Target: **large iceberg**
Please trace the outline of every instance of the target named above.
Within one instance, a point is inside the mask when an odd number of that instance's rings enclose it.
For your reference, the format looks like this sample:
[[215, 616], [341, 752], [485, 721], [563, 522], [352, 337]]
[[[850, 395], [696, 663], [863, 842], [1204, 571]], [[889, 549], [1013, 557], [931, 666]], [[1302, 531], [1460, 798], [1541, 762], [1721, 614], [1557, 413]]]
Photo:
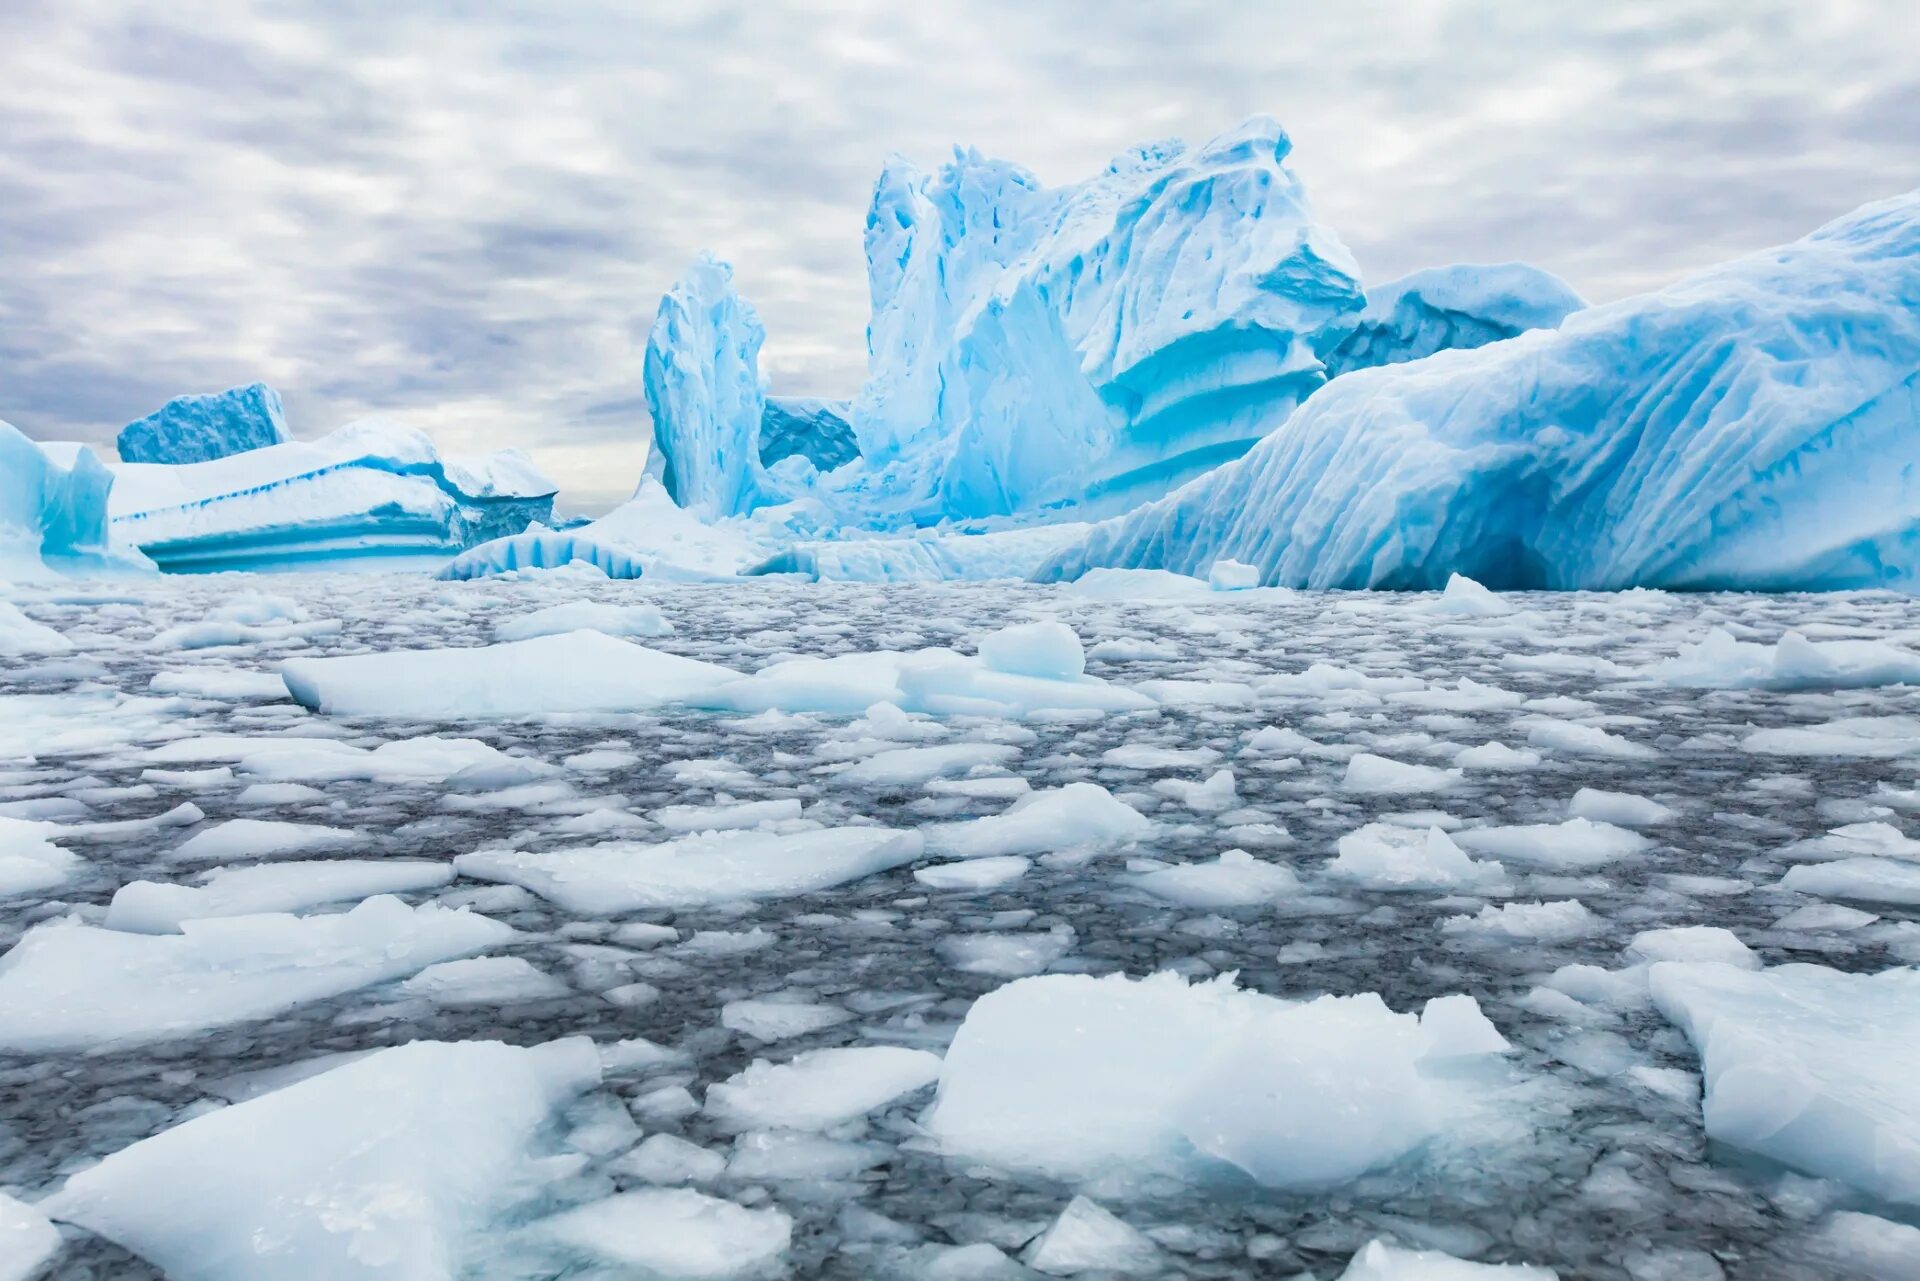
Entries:
[[425, 433], [388, 420], [368, 418], [311, 441], [283, 443], [205, 462], [179, 465], [123, 463], [116, 466], [110, 506], [114, 536], [136, 545], [167, 571], [188, 571], [351, 567], [438, 568], [450, 556], [483, 541], [515, 533], [550, 517], [556, 486], [516, 449], [469, 457], [442, 456]]
[[677, 504], [715, 518], [743, 514], [770, 500], [765, 471], [760, 460], [760, 436], [766, 401], [757, 363], [765, 333], [756, 311], [733, 289], [730, 265], [704, 254], [661, 300], [644, 355], [644, 391], [653, 422], [653, 447], [648, 472], [658, 477]]
[[1313, 219], [1300, 183], [1285, 164], [1292, 143], [1276, 121], [1259, 116], [1195, 149], [1172, 140], [1136, 147], [1084, 184], [1048, 189], [1023, 168], [966, 151], [929, 176], [896, 157], [881, 174], [868, 217], [866, 243], [872, 304], [868, 380], [854, 407], [853, 428], [868, 469], [860, 496], [870, 507], [922, 522], [1073, 507], [1087, 514], [1122, 510], [1242, 453], [1325, 380], [1322, 359], [1364, 304], [1356, 266], [1339, 239]]
[[1587, 304], [1563, 279], [1529, 264], [1515, 262], [1489, 265], [1460, 264], [1421, 270], [1367, 290], [1367, 304], [1346, 339], [1327, 357], [1328, 376], [1335, 377], [1359, 369], [1423, 358], [1440, 350], [1475, 348], [1538, 328], [1554, 328]]
[[84, 446], [65, 450], [65, 462], [0, 420], [0, 579], [33, 580], [58, 572], [98, 572], [116, 569], [152, 569], [137, 552], [113, 546], [109, 522], [109, 498], [115, 476]]
[[176, 397], [154, 413], [127, 425], [118, 434], [117, 445], [120, 460], [127, 463], [180, 464], [204, 462], [289, 441], [279, 393], [264, 384], [256, 383], [218, 393]]
[[1867, 206], [1793, 243], [1695, 274], [1655, 293], [1575, 313], [1559, 328], [1334, 379], [1248, 454], [1155, 503], [1104, 524], [1041, 571], [1042, 579], [1071, 579], [1099, 565], [1198, 572], [1224, 556], [1260, 567], [1263, 583], [1318, 588], [1439, 588], [1455, 571], [1494, 588], [1717, 588], [1763, 590], [1915, 586], [1920, 559], [1920, 200], [1918, 192]]

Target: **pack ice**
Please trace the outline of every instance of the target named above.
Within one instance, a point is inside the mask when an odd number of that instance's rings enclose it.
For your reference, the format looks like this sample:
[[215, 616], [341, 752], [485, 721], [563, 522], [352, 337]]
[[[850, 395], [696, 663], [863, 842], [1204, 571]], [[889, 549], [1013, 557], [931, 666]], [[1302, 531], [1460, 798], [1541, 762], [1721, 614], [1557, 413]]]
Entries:
[[1920, 192], [1865, 206], [1794, 243], [1698, 273], [1655, 293], [1574, 313], [1557, 329], [1337, 378], [1249, 452], [1159, 501], [1102, 525], [1043, 569], [1042, 578], [1071, 579], [1098, 565], [1199, 572], [1223, 556], [1259, 566], [1263, 583], [1322, 588], [1437, 588], [1455, 571], [1495, 588], [1717, 588], [1763, 590], [1915, 586], [1917, 415], [1920, 411]]

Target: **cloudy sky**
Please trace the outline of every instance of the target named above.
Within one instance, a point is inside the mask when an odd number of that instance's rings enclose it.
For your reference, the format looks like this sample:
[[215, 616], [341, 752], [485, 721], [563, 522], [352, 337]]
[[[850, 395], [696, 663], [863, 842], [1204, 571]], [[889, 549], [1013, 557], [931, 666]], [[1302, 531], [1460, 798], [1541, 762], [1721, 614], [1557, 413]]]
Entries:
[[649, 428], [640, 389], [641, 345], [659, 295], [699, 249], [725, 256], [770, 329], [764, 365], [777, 393], [851, 395], [864, 371], [863, 217], [872, 179], [889, 151], [932, 165], [958, 140], [1025, 163], [1047, 181], [1072, 182], [1130, 143], [1174, 134], [1198, 141], [1257, 111], [1282, 119], [1320, 216], [1348, 242], [1372, 281], [1441, 261], [1526, 259], [1559, 272], [1595, 301], [1654, 287], [1691, 267], [1791, 238], [1860, 203], [1920, 186], [1920, 29], [1910, 0], [1342, 0], [1153, 0], [827, 0], [745, 3], [315, 0], [4, 0], [0, 5], [0, 415], [35, 436], [102, 441], [173, 394], [263, 379], [282, 389], [295, 433], [309, 436], [371, 411], [406, 417], [454, 448], [527, 447], [583, 511], [603, 507], [631, 490]]

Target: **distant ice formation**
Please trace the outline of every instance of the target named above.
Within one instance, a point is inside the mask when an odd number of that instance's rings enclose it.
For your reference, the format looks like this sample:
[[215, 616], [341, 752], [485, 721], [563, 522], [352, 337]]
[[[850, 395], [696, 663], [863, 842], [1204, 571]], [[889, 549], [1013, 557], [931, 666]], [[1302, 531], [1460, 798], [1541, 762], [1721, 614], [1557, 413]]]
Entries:
[[1044, 579], [1071, 579], [1096, 566], [1164, 568], [1192, 574], [1225, 556], [1258, 566], [1265, 584], [1321, 588], [1435, 588], [1457, 571], [1494, 588], [1712, 588], [1771, 590], [1916, 586], [1920, 575], [1920, 192], [1866, 206], [1791, 244], [1700, 272], [1658, 292], [1575, 313], [1558, 329], [1336, 378], [1248, 454], [1155, 503], [1104, 524], [1041, 571]]
[[45, 449], [5, 422], [0, 422], [0, 580], [34, 580], [60, 572], [95, 573], [120, 569], [152, 569], [136, 551], [113, 547], [109, 523], [109, 494], [115, 482], [112, 474], [85, 446]]
[[123, 427], [116, 440], [120, 460], [127, 463], [180, 464], [204, 462], [289, 441], [280, 397], [274, 389], [260, 382], [218, 393], [176, 397], [154, 413]]

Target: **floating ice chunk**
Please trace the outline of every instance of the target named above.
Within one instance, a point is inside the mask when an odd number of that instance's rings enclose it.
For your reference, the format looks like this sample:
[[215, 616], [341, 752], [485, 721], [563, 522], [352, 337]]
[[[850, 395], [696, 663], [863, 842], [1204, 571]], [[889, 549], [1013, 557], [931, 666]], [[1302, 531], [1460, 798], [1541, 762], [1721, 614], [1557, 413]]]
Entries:
[[202, 875], [195, 886], [136, 881], [121, 887], [114, 895], [104, 922], [109, 929], [147, 933], [177, 932], [185, 920], [290, 911], [331, 902], [434, 888], [451, 883], [455, 874], [451, 864], [421, 860], [346, 860], [342, 859], [214, 869]]
[[365, 838], [352, 829], [274, 820], [234, 819], [220, 823], [196, 833], [176, 847], [168, 856], [174, 862], [225, 862], [238, 859], [258, 859], [342, 849], [364, 843]]
[[1857, 1281], [1916, 1281], [1920, 1276], [1920, 1227], [1858, 1212], [1838, 1211], [1812, 1236], [1812, 1248], [1821, 1256], [1848, 1269], [1844, 1275]]
[[1525, 696], [1517, 692], [1475, 681], [1462, 676], [1451, 689], [1438, 684], [1430, 688], [1391, 693], [1387, 697], [1396, 704], [1437, 712], [1466, 712], [1499, 710], [1517, 707], [1527, 702]]
[[1071, 950], [1076, 938], [1071, 928], [1062, 926], [1043, 932], [1001, 931], [950, 935], [939, 940], [937, 951], [943, 960], [959, 972], [1005, 978], [1017, 978], [1044, 972]]
[[452, 1277], [476, 1238], [530, 1175], [528, 1147], [555, 1107], [599, 1081], [599, 1063], [591, 1042], [578, 1038], [526, 1049], [492, 1042], [419, 1042], [381, 1051], [243, 1103], [202, 1115], [136, 1144], [73, 1176], [47, 1206], [54, 1217], [86, 1227], [141, 1255], [180, 1281], [433, 1281]]
[[484, 917], [427, 905], [412, 909], [392, 896], [378, 896], [341, 915], [300, 917], [270, 914], [182, 922], [182, 934], [146, 935], [92, 927], [68, 919], [32, 927], [0, 961], [0, 1048], [20, 1052], [54, 1052], [168, 1039], [279, 1013], [303, 1004], [415, 973], [428, 964], [482, 951], [514, 936], [511, 927]]
[[1706, 926], [1679, 926], [1640, 931], [1629, 940], [1625, 951], [1629, 959], [1645, 962], [1713, 962], [1751, 970], [1760, 969], [1761, 962], [1751, 949], [1728, 929]]
[[71, 652], [73, 645], [64, 635], [52, 628], [38, 623], [29, 618], [10, 601], [0, 598], [0, 654], [59, 654]]
[[1173, 748], [1141, 744], [1126, 744], [1105, 751], [1100, 759], [1103, 765], [1141, 771], [1203, 767], [1219, 759], [1220, 753], [1212, 747], [1185, 748]]
[[668, 1185], [692, 1182], [704, 1182], [717, 1177], [726, 1169], [726, 1157], [676, 1136], [662, 1133], [649, 1136], [632, 1151], [612, 1164], [611, 1170], [651, 1183]]
[[1443, 591], [1431, 608], [1437, 613], [1466, 617], [1496, 617], [1512, 613], [1514, 607], [1502, 597], [1473, 579], [1453, 572], [1448, 578]]
[[1852, 823], [1833, 828], [1822, 836], [1794, 842], [1780, 850], [1782, 856], [1804, 861], [1815, 861], [1853, 857], [1878, 857], [1920, 861], [1920, 840], [1912, 839], [1891, 823], [1876, 820]]
[[1670, 821], [1676, 814], [1672, 808], [1651, 799], [1628, 793], [1607, 791], [1583, 787], [1576, 792], [1570, 802], [1568, 811], [1571, 817], [1633, 828], [1658, 825]]
[[1496, 887], [1506, 880], [1504, 867], [1498, 862], [1473, 860], [1438, 826], [1421, 830], [1391, 824], [1371, 823], [1339, 839], [1337, 856], [1326, 865], [1327, 873], [1376, 889], [1401, 890], [1470, 889]]
[[1165, 1261], [1155, 1242], [1087, 1197], [1075, 1196], [1052, 1224], [1024, 1252], [1021, 1260], [1036, 1271], [1056, 1276], [1070, 1276], [1085, 1272], [1131, 1274], [1150, 1273], [1160, 1270]]
[[842, 1141], [799, 1131], [765, 1130], [747, 1132], [737, 1136], [727, 1167], [728, 1177], [744, 1181], [807, 1182], [854, 1179], [893, 1156], [892, 1148], [879, 1143]]
[[1190, 809], [1200, 813], [1221, 813], [1234, 807], [1238, 801], [1235, 773], [1228, 768], [1215, 772], [1202, 782], [1174, 779], [1159, 779], [1154, 785], [1155, 790], [1173, 796]]
[[603, 1263], [640, 1269], [640, 1274], [663, 1281], [714, 1281], [767, 1274], [790, 1246], [792, 1218], [775, 1207], [750, 1208], [684, 1188], [655, 1188], [626, 1192], [538, 1221], [530, 1231]]
[[212, 760], [234, 761], [242, 773], [273, 779], [314, 783], [350, 780], [394, 782], [441, 782], [467, 771], [535, 768], [537, 763], [511, 757], [476, 739], [425, 736], [383, 743], [371, 750], [327, 738], [264, 738], [235, 735], [211, 735], [166, 743], [146, 754], [149, 760], [164, 763]]
[[544, 529], [531, 529], [525, 532], [496, 538], [478, 544], [452, 558], [434, 575], [439, 580], [460, 581], [507, 575], [586, 569], [596, 577], [620, 580], [640, 579], [646, 570], [640, 557], [625, 549], [575, 530], [560, 532]]
[[1743, 750], [1760, 754], [1803, 757], [1838, 757], [1887, 758], [1920, 754], [1920, 718], [1900, 716], [1842, 718], [1819, 726], [1792, 726], [1755, 730], [1742, 741]]
[[286, 661], [281, 669], [291, 696], [309, 710], [333, 715], [449, 719], [528, 716], [565, 712], [607, 713], [650, 709], [705, 693], [739, 677], [730, 669], [654, 650], [591, 631], [465, 649], [429, 649]]
[[805, 1035], [847, 1022], [852, 1016], [839, 1006], [817, 1003], [746, 999], [727, 1002], [721, 1007], [721, 1026], [761, 1041], [777, 1041]]
[[[1229, 978], [1190, 986], [1178, 976], [1162, 972], [1149, 978], [1049, 976], [1019, 980], [984, 996], [970, 1009], [941, 1067], [939, 1093], [923, 1124], [952, 1154], [1071, 1178], [1112, 1173], [1116, 1166], [1186, 1170], [1197, 1153], [1232, 1163], [1267, 1185], [1301, 1187], [1340, 1182], [1403, 1157], [1465, 1119], [1474, 1110], [1466, 1086], [1428, 1075], [1422, 1061], [1442, 1049], [1451, 1064], [1476, 1059], [1454, 1031], [1427, 1037], [1415, 1015], [1393, 1013], [1373, 994], [1292, 1003], [1237, 989]], [[1448, 1008], [1437, 1017], [1452, 1030], [1465, 1025], [1464, 1009]]]
[[1337, 1281], [1558, 1281], [1558, 1273], [1550, 1269], [1522, 1264], [1492, 1265], [1466, 1261], [1439, 1251], [1402, 1249], [1374, 1240], [1357, 1252]]
[[916, 869], [913, 874], [916, 881], [933, 889], [978, 892], [993, 889], [1020, 879], [1032, 867], [1030, 858], [1016, 855], [1006, 855], [971, 859]]
[[1554, 942], [1589, 936], [1604, 928], [1605, 923], [1576, 899], [1556, 902], [1512, 903], [1482, 908], [1477, 915], [1457, 915], [1441, 923], [1444, 933], [1501, 942]]
[[1847, 900], [1913, 906], [1920, 906], [1920, 866], [1874, 857], [1848, 859], [1790, 868], [1780, 882], [1781, 888], [1795, 892]]
[[655, 606], [648, 604], [624, 606], [609, 602], [575, 600], [537, 610], [499, 623], [494, 628], [495, 639], [505, 643], [586, 630], [617, 637], [659, 637], [672, 634], [674, 629]]
[[275, 673], [212, 668], [196, 668], [183, 670], [157, 672], [149, 682], [149, 691], [158, 695], [179, 695], [198, 698], [239, 701], [256, 700], [275, 700], [287, 697], [283, 679]]
[[1583, 818], [1574, 818], [1558, 824], [1517, 825], [1463, 830], [1451, 834], [1456, 844], [1474, 852], [1494, 855], [1506, 862], [1554, 870], [1576, 870], [1602, 866], [1648, 849], [1652, 842], [1636, 832]]
[[1154, 569], [1096, 568], [1078, 577], [1064, 587], [1066, 594], [1091, 599], [1117, 601], [1198, 598], [1207, 596], [1212, 591], [1208, 583], [1193, 576]]
[[1142, 839], [1156, 830], [1151, 821], [1095, 783], [1071, 783], [1059, 788], [1035, 792], [1021, 798], [1001, 814], [943, 824], [933, 824], [923, 828], [929, 853], [960, 858], [1046, 854], [1065, 850], [1096, 851]]
[[797, 798], [781, 798], [772, 800], [703, 806], [685, 805], [666, 806], [651, 812], [650, 817], [661, 826], [675, 832], [705, 832], [747, 829], [799, 819], [803, 803]]
[[37, 1209], [0, 1192], [0, 1281], [32, 1281], [41, 1274], [41, 1268], [61, 1249], [61, 1238], [57, 1228]]
[[480, 851], [455, 858], [456, 871], [468, 877], [521, 885], [577, 914], [608, 915], [661, 907], [685, 908], [742, 900], [783, 897], [816, 892], [917, 860], [924, 849], [919, 833], [862, 827], [826, 829], [782, 835], [747, 832], [706, 833], [652, 845], [617, 842], [584, 849], [540, 852]]
[[1544, 718], [1528, 722], [1528, 741], [1535, 746], [1562, 753], [1628, 760], [1649, 760], [1658, 758], [1659, 753], [1654, 749], [1613, 734], [1600, 727]]
[[895, 1099], [932, 1083], [940, 1074], [941, 1058], [927, 1051], [894, 1046], [858, 1046], [805, 1052], [778, 1066], [761, 1059], [707, 1091], [705, 1109], [723, 1129], [740, 1130], [775, 1128], [822, 1131], [879, 1109]]
[[572, 989], [564, 982], [534, 967], [525, 958], [488, 956], [442, 962], [427, 967], [401, 984], [399, 989], [408, 996], [421, 997], [445, 1007], [499, 1006], [512, 1003], [548, 1000], [569, 995]]
[[834, 782], [844, 785], [898, 788], [927, 782], [931, 779], [966, 774], [977, 768], [1003, 766], [1019, 756], [1019, 748], [1010, 745], [987, 743], [960, 743], [934, 746], [891, 748], [872, 753], [864, 759], [841, 769], [834, 776]]
[[1861, 640], [1812, 641], [1797, 631], [1788, 631], [1774, 645], [1740, 641], [1724, 629], [1714, 629], [1704, 640], [1645, 670], [1646, 677], [1666, 685], [1726, 689], [1848, 689], [1920, 683], [1920, 654], [1885, 641]]
[[1920, 970], [1898, 969], [1870, 975], [1844, 973], [1820, 966], [1795, 964], [1757, 971], [1711, 961], [1657, 963], [1650, 971], [1651, 992], [1658, 1010], [1686, 1033], [1700, 1056], [1705, 1086], [1705, 1125], [1710, 1137], [1818, 1176], [1840, 1180], [1875, 1196], [1908, 1206], [1920, 1205], [1920, 1082], [1911, 1069], [1911, 1047], [1920, 1040]]
[[990, 670], [1051, 680], [1072, 680], [1085, 674], [1085, 654], [1077, 634], [1063, 622], [1049, 621], [1005, 627], [984, 638], [979, 645], [979, 658]]
[[55, 844], [48, 837], [60, 830], [60, 824], [0, 816], [0, 898], [49, 890], [67, 881], [84, 863], [79, 857]]
[[1542, 759], [1539, 753], [1525, 749], [1515, 749], [1498, 742], [1490, 742], [1463, 749], [1454, 755], [1453, 761], [1455, 768], [1469, 768], [1503, 770], [1516, 769], [1530, 769], [1538, 766]]
[[1366, 794], [1411, 794], [1450, 790], [1463, 784], [1463, 773], [1457, 769], [1445, 769], [1399, 761], [1362, 751], [1349, 759], [1342, 786], [1348, 791]]
[[1233, 591], [1257, 588], [1260, 584], [1260, 571], [1258, 567], [1228, 558], [1222, 558], [1213, 562], [1208, 571], [1208, 584], [1214, 591]]
[[1133, 884], [1158, 898], [1184, 906], [1199, 908], [1243, 907], [1269, 902], [1297, 894], [1301, 888], [1298, 878], [1288, 867], [1252, 858], [1245, 850], [1234, 849], [1223, 852], [1215, 861], [1160, 868], [1132, 877]]
[[1789, 912], [1775, 922], [1775, 929], [1790, 931], [1830, 931], [1841, 932], [1862, 928], [1881, 919], [1878, 915], [1835, 904], [1810, 904]]

